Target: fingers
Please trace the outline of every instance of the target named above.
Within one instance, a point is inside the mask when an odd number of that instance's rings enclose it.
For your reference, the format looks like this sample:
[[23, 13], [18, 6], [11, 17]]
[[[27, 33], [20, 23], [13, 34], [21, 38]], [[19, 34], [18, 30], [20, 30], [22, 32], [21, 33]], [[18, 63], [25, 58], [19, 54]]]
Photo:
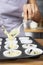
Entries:
[[38, 8], [37, 4], [36, 6], [35, 4], [35, 12], [39, 11]]
[[[38, 10], [37, 6], [34, 4], [25, 4], [23, 7], [23, 12], [24, 20], [31, 19], [34, 17]], [[27, 13], [28, 10], [28, 15]]]
[[31, 8], [33, 12], [33, 18], [38, 11], [38, 9], [37, 5], [33, 4], [31, 4]]
[[31, 5], [28, 4], [27, 9], [28, 7], [28, 19], [31, 19], [32, 15], [32, 12]]
[[35, 13], [35, 5], [31, 4], [32, 16], [33, 17]]
[[27, 5], [24, 5], [23, 8], [23, 12], [24, 20], [27, 20]]
[[[31, 19], [32, 15], [32, 12], [30, 4], [26, 4], [23, 6], [23, 10], [24, 20]], [[28, 10], [28, 14], [27, 12]]]

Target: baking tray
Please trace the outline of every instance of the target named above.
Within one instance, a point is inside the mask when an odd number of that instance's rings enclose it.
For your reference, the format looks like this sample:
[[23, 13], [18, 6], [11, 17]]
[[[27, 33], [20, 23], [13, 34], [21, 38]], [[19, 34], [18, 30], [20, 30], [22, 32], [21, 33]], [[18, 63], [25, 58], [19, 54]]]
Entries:
[[[22, 45], [19, 39], [19, 37], [16, 37], [18, 41], [19, 48], [18, 49], [22, 51], [22, 54], [20, 56], [11, 58], [8, 58], [3, 55], [3, 53], [6, 49], [4, 47], [5, 44], [4, 44], [6, 40], [6, 38], [1, 38], [3, 39], [2, 42], [0, 53], [0, 60], [9, 60], [16, 59], [20, 59], [33, 58], [37, 58], [41, 56], [41, 55], [36, 56], [32, 56], [26, 55], [24, 51], [26, 50], [22, 48]], [[37, 47], [43, 50], [43, 46], [42, 46], [31, 37], [28, 38], [33, 41], [34, 44], [37, 44]], [[26, 36], [25, 35], [25, 37], [26, 37]], [[42, 55], [43, 55], [43, 54], [42, 53]]]

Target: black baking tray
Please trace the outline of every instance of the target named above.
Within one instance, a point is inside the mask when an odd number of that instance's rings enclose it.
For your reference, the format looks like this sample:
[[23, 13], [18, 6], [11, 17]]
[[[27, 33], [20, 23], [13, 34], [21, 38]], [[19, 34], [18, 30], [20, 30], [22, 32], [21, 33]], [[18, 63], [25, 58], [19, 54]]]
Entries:
[[[33, 58], [37, 58], [41, 56], [41, 55], [36, 56], [32, 56], [26, 55], [24, 51], [26, 50], [22, 48], [22, 45], [19, 39], [19, 37], [16, 37], [18, 41], [19, 48], [18, 49], [22, 51], [22, 54], [20, 56], [11, 58], [8, 58], [3, 55], [3, 53], [6, 49], [4, 47], [5, 44], [4, 44], [6, 40], [6, 38], [1, 38], [3, 39], [2, 42], [0, 53], [0, 60], [9, 60], [16, 59], [20, 59]], [[37, 44], [37, 47], [43, 50], [43, 46], [42, 46], [36, 41], [31, 37], [28, 38], [32, 40], [34, 44]], [[26, 37], [26, 36], [25, 35], [25, 37]], [[42, 55], [43, 55], [43, 54], [42, 53]]]

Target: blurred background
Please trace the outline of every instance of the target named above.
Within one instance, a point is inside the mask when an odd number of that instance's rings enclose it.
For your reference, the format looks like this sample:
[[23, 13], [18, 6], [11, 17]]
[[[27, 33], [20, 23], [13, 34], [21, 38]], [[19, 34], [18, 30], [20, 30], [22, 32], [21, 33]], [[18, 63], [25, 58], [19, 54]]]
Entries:
[[42, 19], [40, 24], [43, 28], [43, 0], [36, 0], [39, 8], [40, 14], [41, 12]]

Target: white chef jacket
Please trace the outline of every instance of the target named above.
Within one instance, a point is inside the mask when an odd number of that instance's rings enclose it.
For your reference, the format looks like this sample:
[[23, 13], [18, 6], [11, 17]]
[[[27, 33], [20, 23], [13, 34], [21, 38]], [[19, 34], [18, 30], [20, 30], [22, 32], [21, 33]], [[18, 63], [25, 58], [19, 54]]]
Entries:
[[[22, 17], [23, 5], [28, 1], [26, 0], [0, 0], [0, 13], [1, 17], [3, 20], [4, 21], [0, 21], [0, 25], [4, 24], [3, 25], [7, 28], [6, 29], [8, 32], [12, 30], [14, 28], [19, 26], [22, 22]], [[2, 37], [6, 37], [6, 36], [1, 29], [0, 27], [0, 36]]]

